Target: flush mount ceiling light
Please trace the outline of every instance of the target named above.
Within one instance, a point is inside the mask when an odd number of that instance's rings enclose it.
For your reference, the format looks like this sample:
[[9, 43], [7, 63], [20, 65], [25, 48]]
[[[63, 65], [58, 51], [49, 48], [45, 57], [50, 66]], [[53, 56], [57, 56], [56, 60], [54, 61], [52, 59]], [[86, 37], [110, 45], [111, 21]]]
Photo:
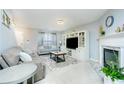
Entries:
[[57, 20], [57, 24], [60, 25], [64, 24], [64, 21], [62, 19], [58, 19], [60, 20]]

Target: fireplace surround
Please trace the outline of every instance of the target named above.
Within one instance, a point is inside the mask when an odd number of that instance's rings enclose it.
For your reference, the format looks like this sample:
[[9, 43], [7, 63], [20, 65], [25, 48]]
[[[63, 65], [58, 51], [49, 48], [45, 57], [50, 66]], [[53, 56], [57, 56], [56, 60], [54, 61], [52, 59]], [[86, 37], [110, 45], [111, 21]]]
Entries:
[[[124, 66], [124, 36], [123, 38], [124, 34], [123, 32], [123, 34], [121, 33], [117, 34], [116, 32], [115, 34], [109, 35], [99, 39], [99, 53], [100, 57], [99, 55], [100, 60], [99, 58], [100, 62], [100, 68], [104, 68], [102, 67], [106, 66], [105, 60], [108, 60], [110, 56], [111, 57], [113, 54], [113, 52], [115, 52], [117, 56], [118, 60], [118, 61], [117, 63], [119, 68], [123, 68]], [[104, 79], [104, 83], [108, 83], [106, 84], [110, 83], [111, 84], [116, 82], [112, 82], [112, 80], [108, 77], [105, 76], [105, 74], [103, 74], [100, 76]], [[124, 81], [121, 81], [121, 83], [118, 79], [116, 83], [120, 83], [118, 84], [123, 83], [124, 85]], [[105, 57], [106, 55], [107, 57], [107, 58]], [[104, 53], [107, 52], [106, 54]]]
[[118, 65], [116, 66], [120, 68], [123, 67], [124, 67], [124, 48], [122, 47], [108, 46], [102, 46], [101, 51], [100, 62], [102, 67], [105, 66], [109, 65], [108, 64], [107, 60], [108, 61], [111, 62], [109, 61], [114, 62], [116, 60], [117, 60], [116, 63], [112, 63], [114, 64]]
[[118, 69], [120, 66], [119, 67], [120, 62], [120, 57], [119, 53], [120, 55], [120, 50], [118, 49], [113, 48], [115, 49], [112, 48], [104, 48], [103, 51], [103, 66], [106, 66], [104, 67], [108, 66], [112, 66], [112, 64], [115, 65]]

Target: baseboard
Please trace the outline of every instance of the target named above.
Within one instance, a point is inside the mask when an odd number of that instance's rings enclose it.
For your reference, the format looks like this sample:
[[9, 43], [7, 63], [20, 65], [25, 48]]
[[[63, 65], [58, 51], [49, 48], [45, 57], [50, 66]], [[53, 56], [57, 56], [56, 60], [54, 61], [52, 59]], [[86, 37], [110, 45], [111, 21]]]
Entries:
[[90, 60], [95, 62], [99, 62], [99, 60], [98, 59], [90, 58]]

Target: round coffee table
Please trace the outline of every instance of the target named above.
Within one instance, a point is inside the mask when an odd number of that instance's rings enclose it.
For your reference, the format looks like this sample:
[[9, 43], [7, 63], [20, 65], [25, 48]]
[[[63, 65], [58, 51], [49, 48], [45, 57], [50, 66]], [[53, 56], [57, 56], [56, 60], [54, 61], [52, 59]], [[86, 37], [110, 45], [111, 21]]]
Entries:
[[0, 83], [3, 84], [13, 84], [22, 83], [20, 82], [28, 83], [25, 81], [28, 81], [26, 80], [34, 76], [36, 72], [37, 68], [36, 64], [30, 63], [23, 63], [25, 64], [21, 64], [14, 66], [6, 68], [7, 69], [0, 70]]

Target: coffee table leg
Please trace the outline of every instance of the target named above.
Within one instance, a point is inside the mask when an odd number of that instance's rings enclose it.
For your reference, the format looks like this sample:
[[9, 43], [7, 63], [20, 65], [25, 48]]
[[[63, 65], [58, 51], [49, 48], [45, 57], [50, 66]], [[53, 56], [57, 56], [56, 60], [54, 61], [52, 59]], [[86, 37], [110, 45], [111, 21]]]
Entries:
[[55, 56], [56, 59], [56, 62], [58, 62], [58, 56], [56, 54], [56, 58]]
[[50, 52], [50, 60], [52, 55]]
[[65, 55], [63, 55], [63, 58], [65, 62]]

